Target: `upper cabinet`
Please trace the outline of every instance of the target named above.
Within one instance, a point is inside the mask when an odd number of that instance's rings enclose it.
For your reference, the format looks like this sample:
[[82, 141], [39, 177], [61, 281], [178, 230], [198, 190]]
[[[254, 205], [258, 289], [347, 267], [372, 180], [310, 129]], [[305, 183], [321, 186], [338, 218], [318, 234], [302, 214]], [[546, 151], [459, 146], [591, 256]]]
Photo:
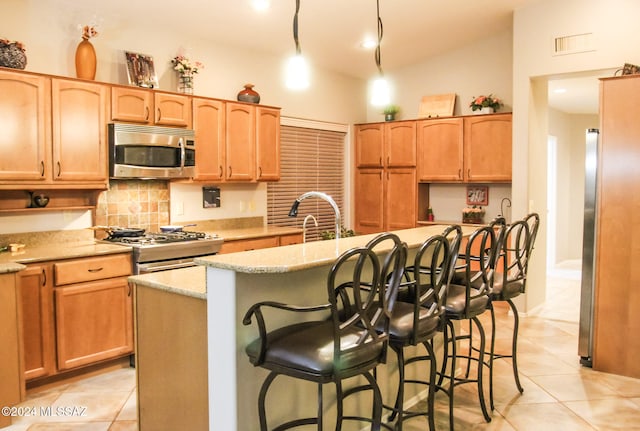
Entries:
[[227, 120], [226, 129], [226, 179], [233, 181], [253, 181], [255, 178], [255, 107], [247, 104], [228, 102], [226, 105], [226, 116]]
[[478, 182], [483, 183], [510, 182], [512, 177], [512, 136], [511, 113], [501, 114], [469, 116], [454, 118], [419, 120], [417, 128], [418, 180], [424, 182]]
[[355, 130], [356, 150], [356, 163], [358, 168], [377, 167], [416, 167], [416, 121], [399, 121], [398, 122], [378, 123], [357, 125]]
[[278, 181], [280, 178], [280, 110], [276, 108], [256, 107], [256, 179], [259, 181]]
[[417, 121], [417, 128], [418, 180], [428, 182], [432, 181], [453, 182], [463, 181], [463, 118], [448, 118], [446, 119], [423, 120]]
[[512, 115], [508, 113], [491, 115], [471, 116], [464, 118], [464, 171], [465, 179], [469, 182], [511, 182], [512, 176]]
[[196, 145], [196, 175], [195, 180], [210, 181], [223, 181], [225, 177], [225, 122], [226, 114], [224, 101], [195, 97], [193, 99], [193, 125], [195, 133]]
[[0, 141], [3, 156], [0, 162], [0, 188], [6, 189], [45, 188], [84, 188], [105, 189], [108, 181], [107, 165], [106, 134], [108, 93], [104, 85], [78, 80], [54, 78], [33, 74], [10, 71], [0, 71], [0, 90], [3, 95], [0, 101], [0, 126], [3, 131]]
[[111, 86], [111, 117], [112, 121], [118, 121], [160, 125], [192, 128], [192, 110], [191, 97], [186, 95], [159, 92], [153, 90], [134, 87]]

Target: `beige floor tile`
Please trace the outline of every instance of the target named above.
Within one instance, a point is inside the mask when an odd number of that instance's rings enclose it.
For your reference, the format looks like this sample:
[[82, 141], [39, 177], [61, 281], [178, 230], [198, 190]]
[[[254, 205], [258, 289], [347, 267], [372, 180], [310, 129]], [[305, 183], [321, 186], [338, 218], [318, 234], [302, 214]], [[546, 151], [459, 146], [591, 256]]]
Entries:
[[86, 422], [82, 423], [56, 423], [34, 424], [27, 431], [108, 431], [111, 424], [110, 422]]
[[96, 375], [71, 384], [64, 391], [71, 392], [96, 391], [100, 392], [123, 391], [129, 392], [135, 388], [136, 382], [135, 368], [124, 368], [107, 373]]
[[510, 424], [518, 431], [578, 431], [595, 430], [586, 421], [571, 411], [571, 410], [559, 403], [546, 403], [544, 404], [517, 404], [509, 406], [502, 413], [507, 419]]
[[564, 404], [578, 415], [591, 424], [600, 431], [611, 430], [640, 430], [640, 407], [632, 402], [625, 399], [615, 398], [611, 399], [565, 402]]
[[640, 379], [636, 379], [602, 372], [592, 371], [595, 377], [605, 385], [609, 387], [622, 397], [640, 397]]
[[559, 401], [576, 401], [600, 399], [617, 397], [617, 393], [607, 386], [602, 384], [598, 377], [589, 372], [565, 375], [545, 376], [535, 376], [531, 378], [535, 383], [548, 392]]
[[123, 392], [64, 392], [52, 405], [52, 409], [55, 411], [62, 409], [64, 415], [51, 417], [51, 422], [72, 422], [95, 421], [113, 421], [129, 397], [131, 391]]
[[119, 413], [118, 414], [116, 420], [119, 421], [137, 421], [137, 394], [134, 389], [129, 396], [129, 397]]
[[115, 421], [111, 426], [108, 431], [138, 431], [137, 423], [138, 422], [134, 420], [132, 421]]

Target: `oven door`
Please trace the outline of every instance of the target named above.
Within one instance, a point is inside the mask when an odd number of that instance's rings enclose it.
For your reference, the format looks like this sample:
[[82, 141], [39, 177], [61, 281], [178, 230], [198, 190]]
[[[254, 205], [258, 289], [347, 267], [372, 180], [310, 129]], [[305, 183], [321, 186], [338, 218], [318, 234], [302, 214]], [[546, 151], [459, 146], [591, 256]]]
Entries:
[[143, 274], [169, 270], [183, 268], [197, 266], [195, 262], [193, 256], [189, 258], [176, 259], [153, 262], [136, 263], [134, 266], [134, 273], [138, 275]]

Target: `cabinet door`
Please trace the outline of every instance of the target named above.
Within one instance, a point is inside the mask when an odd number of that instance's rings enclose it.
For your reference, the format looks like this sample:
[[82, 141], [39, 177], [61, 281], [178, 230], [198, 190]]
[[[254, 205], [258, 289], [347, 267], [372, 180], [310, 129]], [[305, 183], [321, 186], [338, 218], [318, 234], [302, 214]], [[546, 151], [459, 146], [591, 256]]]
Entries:
[[20, 291], [22, 307], [21, 320], [23, 329], [24, 351], [24, 373], [27, 380], [52, 374], [55, 368], [54, 354], [53, 311], [53, 301], [51, 269], [50, 265], [28, 265], [27, 269], [18, 273], [18, 283]]
[[254, 250], [259, 249], [270, 248], [279, 246], [279, 236], [273, 236], [271, 237], [267, 237], [230, 241], [225, 241], [222, 245], [219, 253], [230, 253]]
[[55, 288], [56, 330], [58, 369], [64, 370], [99, 361], [133, 353], [133, 331], [131, 290], [125, 277], [104, 280]]
[[155, 113], [155, 124], [161, 125], [185, 127], [189, 128], [192, 127], [192, 110], [191, 97], [176, 94], [160, 93], [155, 93], [154, 97]]
[[458, 182], [463, 180], [463, 121], [460, 117], [453, 119], [429, 120], [420, 120], [417, 125], [417, 148], [418, 158], [417, 169], [419, 181], [433, 181]]
[[[10, 406], [19, 403], [24, 396], [24, 378], [21, 373], [22, 349], [22, 343], [19, 319], [22, 312], [18, 309], [20, 304], [19, 295], [19, 289], [16, 284], [16, 273], [2, 273], [0, 277], [0, 343], [2, 347], [2, 353], [0, 357], [0, 399], [0, 406]], [[12, 421], [4, 422], [0, 417], [0, 428], [10, 425]], [[8, 418], [3, 415], [1, 417]]]
[[394, 230], [411, 228], [415, 227], [417, 219], [416, 213], [417, 199], [417, 193], [416, 170], [411, 168], [395, 168], [385, 170], [385, 221], [384, 226], [385, 230]]
[[385, 160], [384, 162], [387, 167], [416, 167], [416, 121], [404, 121], [402, 122], [391, 122], [385, 124]]
[[381, 122], [374, 124], [369, 124], [359, 125], [355, 127], [356, 162], [356, 167], [382, 167], [386, 156], [384, 153], [384, 126]]
[[50, 178], [50, 155], [48, 150], [51, 140], [50, 109], [50, 80], [44, 77], [0, 70], [0, 131], [0, 154], [0, 181], [7, 180], [32, 180], [41, 181]]
[[465, 179], [470, 182], [510, 182], [512, 178], [512, 127], [511, 114], [498, 114], [494, 115], [484, 115], [464, 117], [464, 171]]
[[382, 169], [357, 169], [355, 180], [355, 216], [356, 224], [355, 229], [357, 233], [362, 234], [382, 232], [384, 228], [384, 172]]
[[280, 179], [280, 109], [256, 107], [256, 179], [259, 181], [276, 181]]
[[107, 85], [72, 80], [52, 79], [53, 159], [53, 175], [54, 181], [78, 181], [101, 182], [106, 183], [108, 177], [107, 170], [107, 125], [108, 89]]
[[193, 123], [196, 141], [196, 180], [222, 181], [224, 177], [225, 155], [225, 104], [223, 101], [200, 98], [193, 98]]
[[152, 121], [151, 113], [153, 109], [152, 104], [153, 99], [151, 90], [119, 87], [111, 87], [111, 119], [117, 121], [121, 121], [141, 123], [148, 123]]
[[227, 163], [226, 180], [235, 181], [253, 181], [255, 177], [255, 107], [243, 104], [226, 102], [226, 115], [227, 119], [226, 130], [226, 159]]

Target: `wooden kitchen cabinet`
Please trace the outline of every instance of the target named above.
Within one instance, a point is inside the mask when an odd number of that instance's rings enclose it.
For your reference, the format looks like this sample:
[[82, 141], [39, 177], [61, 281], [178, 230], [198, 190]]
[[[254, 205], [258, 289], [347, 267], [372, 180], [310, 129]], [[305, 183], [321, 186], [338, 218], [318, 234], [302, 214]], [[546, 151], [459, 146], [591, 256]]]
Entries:
[[463, 118], [447, 118], [445, 119], [431, 119], [417, 121], [417, 171], [418, 181], [431, 182], [456, 182], [463, 181]]
[[375, 233], [390, 230], [395, 230], [415, 227], [416, 221], [417, 189], [416, 172], [415, 168], [394, 168], [390, 169], [357, 169], [355, 183], [355, 205], [356, 221], [355, 230], [360, 234]]
[[197, 146], [195, 168], [196, 166], [196, 175], [194, 180], [211, 181], [215, 181], [219, 182], [225, 180], [225, 168], [226, 164], [225, 151], [225, 123], [226, 119], [225, 102], [218, 100], [195, 97], [193, 99], [193, 124]]
[[192, 124], [192, 113], [191, 96], [159, 92], [155, 90], [127, 87], [111, 86], [111, 120], [118, 121], [166, 126], [173, 126], [190, 128]]
[[511, 182], [512, 176], [512, 113], [502, 114], [484, 115], [464, 117], [464, 177], [467, 182]]
[[640, 225], [638, 221], [638, 208], [640, 204], [640, 172], [638, 168], [640, 161], [640, 124], [638, 120], [640, 113], [637, 101], [640, 97], [640, 75], [630, 75], [621, 77], [602, 79], [600, 83], [600, 139], [597, 164], [598, 174], [598, 195], [596, 211], [596, 242], [594, 270], [595, 278], [593, 309], [593, 369], [640, 379], [640, 339], [637, 335], [640, 328], [640, 295], [637, 287], [638, 273], [636, 263], [640, 257], [640, 251], [637, 240], [640, 234]]
[[51, 97], [50, 78], [39, 75], [0, 70], [0, 131], [0, 154], [0, 184], [4, 184], [8, 181], [29, 182], [38, 183], [50, 178], [51, 166], [51, 107], [50, 103]]
[[417, 198], [416, 161], [416, 121], [393, 122], [356, 125], [356, 161], [357, 167], [355, 176], [355, 231], [362, 234], [381, 232], [385, 230], [410, 228], [415, 227]]
[[130, 253], [124, 253], [102, 256], [90, 257], [27, 265], [27, 269], [17, 274], [21, 293], [25, 380], [31, 380], [54, 375], [64, 371], [131, 354], [133, 350], [132, 296], [127, 280], [132, 271]]
[[226, 165], [227, 167], [225, 180], [246, 182], [255, 180], [255, 167], [256, 163], [255, 146], [255, 107], [246, 104], [227, 102], [226, 105]]
[[53, 78], [52, 83], [52, 116], [53, 178], [54, 182], [63, 181], [72, 181], [87, 184], [95, 181], [97, 186], [106, 187], [108, 180], [108, 168], [107, 155], [108, 89], [105, 85], [75, 80], [69, 80]]
[[274, 247], [276, 247], [280, 245], [278, 236], [272, 236], [268, 237], [264, 237], [238, 240], [224, 241], [219, 252], [220, 254], [225, 253], [231, 253]]
[[[16, 281], [16, 273], [5, 273], [0, 275], [0, 342], [2, 346], [2, 355], [0, 355], [0, 399], [0, 406], [7, 407], [20, 403], [24, 397], [24, 380], [21, 360], [23, 355], [22, 351], [20, 313], [20, 295]], [[0, 415], [0, 428], [10, 425], [12, 418], [8, 415]]]
[[416, 167], [416, 121], [398, 121], [392, 122], [357, 125], [355, 133], [356, 137], [356, 167]]
[[256, 179], [259, 181], [278, 181], [280, 178], [280, 109], [263, 107], [256, 107]]
[[21, 300], [21, 323], [23, 328], [24, 362], [24, 376], [26, 380], [47, 376], [55, 373], [55, 356], [54, 333], [53, 287], [52, 266], [48, 264], [29, 264], [26, 269], [17, 274], [17, 282], [20, 290]]

